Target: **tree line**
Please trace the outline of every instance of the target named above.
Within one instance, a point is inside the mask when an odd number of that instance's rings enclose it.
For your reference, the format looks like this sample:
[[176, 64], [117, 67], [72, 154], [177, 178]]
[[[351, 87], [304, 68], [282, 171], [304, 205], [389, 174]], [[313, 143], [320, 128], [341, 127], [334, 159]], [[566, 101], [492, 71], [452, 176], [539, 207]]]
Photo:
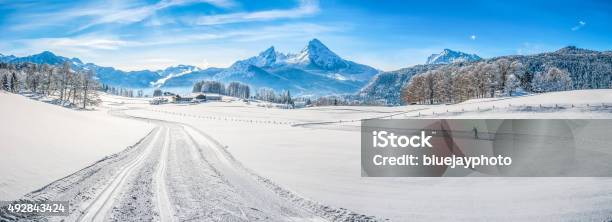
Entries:
[[501, 96], [513, 96], [517, 91], [542, 92], [570, 90], [574, 87], [568, 71], [552, 66], [546, 67], [545, 71], [532, 72], [528, 69], [519, 61], [512, 61], [504, 58], [493, 61], [483, 61], [472, 63], [444, 66], [437, 69], [430, 70], [412, 77], [408, 84], [402, 90], [402, 98], [409, 104], [425, 104], [456, 103], [475, 98], [489, 98]]
[[207, 93], [213, 93], [217, 94], [224, 95], [246, 99], [251, 98], [251, 90], [249, 85], [238, 82], [232, 82], [226, 87], [224, 83], [218, 81], [208, 80], [203, 80], [205, 81], [196, 82], [193, 87], [192, 92], [196, 93], [200, 92]]
[[276, 103], [289, 104], [293, 104], [293, 100], [290, 91], [284, 90], [279, 93], [270, 88], [262, 87], [257, 90], [254, 95], [251, 92], [251, 88], [249, 85], [238, 82], [230, 82], [226, 87], [224, 83], [219, 81], [209, 80], [203, 80], [205, 81], [196, 82], [193, 87], [192, 92], [196, 93], [200, 92], [207, 93], [212, 93], [231, 96], [246, 99], [252, 99], [250, 98]]
[[54, 66], [46, 64], [24, 63], [0, 63], [0, 71], [1, 89], [15, 93], [32, 93], [49, 97], [55, 98], [56, 103], [65, 106], [79, 106], [84, 109], [85, 107], [98, 104], [99, 100], [97, 92], [99, 85], [98, 81], [94, 79], [95, 74], [93, 70], [82, 70], [76, 71], [72, 69], [70, 63], [66, 62], [59, 66]]
[[137, 90], [135, 94], [133, 89], [117, 87], [105, 84], [102, 84], [102, 86], [99, 91], [105, 92], [112, 95], [127, 97], [145, 97], [144, 92], [143, 90]]

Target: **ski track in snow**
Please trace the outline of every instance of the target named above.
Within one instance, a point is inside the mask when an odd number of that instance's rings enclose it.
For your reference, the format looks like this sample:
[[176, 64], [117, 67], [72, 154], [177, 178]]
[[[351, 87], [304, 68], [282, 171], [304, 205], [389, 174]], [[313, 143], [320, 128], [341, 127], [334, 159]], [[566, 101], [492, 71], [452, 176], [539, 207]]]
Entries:
[[111, 209], [115, 200], [118, 196], [127, 179], [132, 173], [145, 159], [153, 148], [155, 141], [159, 139], [160, 130], [158, 129], [154, 136], [154, 140], [148, 144], [147, 148], [135, 159], [124, 167], [118, 174], [98, 196], [88, 206], [84, 211], [84, 214], [77, 220], [82, 221], [104, 221], [108, 213]]
[[155, 173], [156, 195], [156, 201], [160, 219], [162, 221], [176, 221], [173, 214], [173, 210], [168, 195], [165, 180], [166, 171], [168, 155], [169, 144], [170, 138], [170, 133], [169, 129], [166, 129], [164, 144], [162, 148], [159, 164]]

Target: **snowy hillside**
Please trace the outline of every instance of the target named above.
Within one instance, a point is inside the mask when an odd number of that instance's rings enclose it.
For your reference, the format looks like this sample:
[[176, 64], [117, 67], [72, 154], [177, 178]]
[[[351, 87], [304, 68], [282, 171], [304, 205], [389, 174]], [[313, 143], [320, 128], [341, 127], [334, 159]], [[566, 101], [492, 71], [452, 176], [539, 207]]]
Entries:
[[152, 126], [140, 122], [124, 120], [108, 116], [105, 109], [97, 111], [76, 111], [34, 100], [22, 96], [0, 91], [0, 103], [2, 107], [0, 111], [0, 119], [4, 126], [0, 128], [0, 140], [2, 144], [0, 148], [0, 196], [4, 200], [10, 200], [41, 187], [89, 165], [109, 155], [113, 154], [134, 144], [151, 130]]
[[426, 64], [449, 64], [457, 62], [471, 62], [481, 60], [481, 58], [475, 54], [468, 54], [463, 52], [450, 50], [451, 49], [444, 49], [442, 52], [437, 54], [433, 54], [427, 58]]

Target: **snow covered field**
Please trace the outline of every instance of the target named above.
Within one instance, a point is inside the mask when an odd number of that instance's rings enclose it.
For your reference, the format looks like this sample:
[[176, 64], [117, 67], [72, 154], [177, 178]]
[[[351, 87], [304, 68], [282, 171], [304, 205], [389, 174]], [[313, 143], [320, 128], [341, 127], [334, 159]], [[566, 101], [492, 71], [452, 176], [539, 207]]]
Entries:
[[[343, 208], [362, 214], [399, 221], [491, 221], [606, 221], [612, 219], [612, 178], [361, 178], [360, 173], [360, 145], [359, 120], [369, 118], [612, 118], [612, 90], [590, 90], [553, 93], [521, 97], [472, 100], [456, 105], [385, 107], [318, 107], [290, 110], [260, 107], [253, 103], [247, 104], [241, 101], [227, 102], [212, 102], [195, 105], [182, 105], [170, 104], [152, 106], [144, 99], [103, 96], [102, 110], [113, 109], [113, 117], [104, 111], [78, 112], [7, 94], [2, 95], [2, 104], [24, 104], [19, 114], [2, 110], [2, 118], [15, 123], [38, 117], [29, 125], [31, 129], [19, 127], [25, 133], [12, 133], [3, 128], [1, 141], [20, 136], [20, 140], [12, 140], [15, 147], [24, 147], [35, 140], [25, 139], [50, 134], [60, 138], [56, 142], [66, 141], [58, 130], [50, 132], [49, 128], [63, 121], [62, 128], [77, 128], [76, 123], [95, 125], [98, 133], [79, 130], [81, 137], [67, 141], [71, 152], [78, 152], [72, 157], [48, 158], [48, 162], [79, 159], [84, 165], [79, 167], [61, 162], [72, 167], [58, 177], [75, 171], [110, 153], [118, 152], [150, 132], [153, 126], [118, 117], [118, 112], [125, 116], [171, 121], [160, 125], [133, 151], [127, 151], [100, 168], [102, 173], [94, 181], [108, 181], [112, 182], [88, 182], [71, 188], [96, 196], [94, 200], [77, 198], [74, 203], [82, 203], [84, 215], [105, 211], [114, 218], [129, 218], [140, 212], [143, 219], [175, 217], [181, 220], [202, 216], [193, 207], [220, 209], [206, 214], [215, 218], [232, 218], [236, 220], [257, 220], [271, 216], [283, 221], [291, 219], [311, 220], [323, 215], [328, 219], [339, 215], [312, 213], [330, 206], [334, 209]], [[23, 155], [22, 159], [0, 158], [15, 162], [0, 170], [0, 175], [12, 175], [16, 164], [26, 165], [31, 173], [29, 179], [13, 182], [17, 184], [45, 177], [43, 169], [49, 170], [48, 166], [28, 165], [30, 153], [42, 152], [39, 144], [31, 152], [12, 148], [14, 155]], [[212, 206], [201, 202], [198, 196], [199, 191], [216, 198], [219, 204]], [[120, 207], [132, 202], [133, 210], [118, 208], [110, 212], [106, 202], [110, 198]], [[302, 199], [289, 199], [300, 206], [285, 205], [286, 198], [295, 194], [320, 204], [315, 204]], [[107, 194], [96, 192], [95, 186], [124, 188]], [[87, 144], [95, 144], [96, 151], [85, 151], [75, 148]], [[256, 202], [260, 197], [264, 198], [279, 204], [263, 204]], [[111, 140], [96, 135], [109, 135], [108, 129], [116, 133]], [[9, 120], [7, 114], [21, 116], [21, 121]], [[123, 172], [131, 176], [124, 180], [117, 176]], [[234, 157], [243, 166], [245, 170], [232, 163]], [[50, 181], [28, 188], [34, 191]], [[252, 181], [250, 171], [261, 176]], [[286, 196], [280, 199], [267, 190]], [[131, 202], [131, 195], [144, 198]], [[216, 175], [223, 175], [224, 180], [216, 181]], [[125, 135], [135, 135], [129, 139], [120, 140]], [[42, 118], [41, 113], [49, 114], [48, 118]], [[55, 144], [55, 149], [62, 150], [62, 146]], [[75, 198], [74, 194], [59, 196]], [[123, 162], [133, 167], [121, 167]], [[78, 157], [87, 154], [89, 159]], [[224, 154], [224, 149], [232, 155]], [[271, 179], [273, 186], [265, 178]], [[282, 206], [280, 211], [274, 206]]]
[[23, 96], [7, 93], [3, 91], [0, 94], [0, 120], [1, 124], [0, 131], [0, 182], [0, 200], [12, 200], [70, 174], [95, 162], [108, 155], [116, 153], [137, 142], [152, 129], [152, 125], [140, 122], [121, 119], [109, 116], [104, 109], [93, 111], [77, 111], [29, 99]]
[[[236, 102], [232, 103], [209, 103], [197, 105], [176, 105], [146, 106], [126, 112], [131, 115], [170, 120], [190, 124], [206, 132], [225, 145], [236, 158], [255, 171], [307, 197], [335, 206], [340, 206], [363, 213], [399, 221], [414, 220], [509, 220], [600, 220], [612, 214], [612, 179], [605, 178], [360, 178], [360, 150], [359, 119], [379, 117], [392, 118], [414, 118], [420, 116], [426, 118], [438, 118], [442, 112], [441, 118], [612, 118], [612, 90], [591, 90], [584, 91], [560, 92], [530, 96], [470, 101], [455, 105], [388, 107], [318, 107], [294, 110], [268, 109]], [[545, 107], [540, 110], [513, 110], [512, 106], [519, 107], [533, 106], [539, 108], [541, 103]], [[545, 109], [556, 104], [568, 106], [566, 109]], [[291, 124], [318, 123], [292, 127]], [[608, 104], [601, 108], [592, 108], [602, 103]], [[447, 109], [454, 112], [444, 113]], [[497, 110], [488, 110], [494, 106]]]

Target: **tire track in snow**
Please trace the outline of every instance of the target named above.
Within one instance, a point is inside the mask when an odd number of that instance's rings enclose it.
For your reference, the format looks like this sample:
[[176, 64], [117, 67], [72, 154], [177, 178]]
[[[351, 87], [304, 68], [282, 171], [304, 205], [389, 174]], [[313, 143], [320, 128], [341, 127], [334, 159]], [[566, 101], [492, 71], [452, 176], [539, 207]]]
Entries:
[[104, 221], [106, 216], [111, 210], [117, 194], [120, 193], [121, 188], [125, 183], [132, 171], [138, 167], [148, 155], [159, 138], [161, 129], [159, 127], [154, 135], [154, 136], [140, 155], [130, 162], [125, 165], [102, 191], [86, 208], [81, 216], [76, 220], [81, 221]]

